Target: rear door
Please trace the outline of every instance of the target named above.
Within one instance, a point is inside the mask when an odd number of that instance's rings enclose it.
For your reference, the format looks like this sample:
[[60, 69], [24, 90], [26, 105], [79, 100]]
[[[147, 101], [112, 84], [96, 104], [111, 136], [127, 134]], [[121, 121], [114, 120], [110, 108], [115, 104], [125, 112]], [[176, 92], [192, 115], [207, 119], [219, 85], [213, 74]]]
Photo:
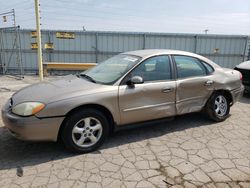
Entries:
[[[158, 56], [152, 57], [148, 59], [143, 62], [138, 66], [129, 74], [127, 76], [119, 87], [119, 103], [121, 118], [121, 123], [125, 124], [161, 118], [175, 115], [175, 102], [176, 82], [172, 78], [172, 68], [170, 59], [167, 55], [165, 56]], [[133, 76], [140, 76], [144, 79], [144, 83], [140, 84], [135, 84], [134, 87], [128, 86], [125, 81], [128, 80]]]
[[[176, 101], [176, 106], [177, 114], [182, 114], [199, 111], [201, 110], [212, 93], [214, 89], [213, 75], [210, 73], [214, 70], [209, 65], [196, 58], [188, 56], [177, 55], [173, 55], [173, 61], [175, 62], [177, 74], [177, 78]], [[206, 68], [206, 67], [210, 67], [210, 71]]]

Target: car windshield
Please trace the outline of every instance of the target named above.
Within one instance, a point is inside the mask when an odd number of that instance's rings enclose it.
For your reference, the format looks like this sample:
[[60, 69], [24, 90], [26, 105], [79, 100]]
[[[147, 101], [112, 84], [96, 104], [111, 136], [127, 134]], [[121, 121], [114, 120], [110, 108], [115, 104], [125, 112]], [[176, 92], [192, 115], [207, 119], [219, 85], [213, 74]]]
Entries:
[[109, 85], [114, 83], [120, 78], [130, 69], [136, 64], [140, 61], [141, 58], [137, 56], [124, 54], [120, 54], [115, 56], [100, 63], [96, 66], [80, 74], [81, 77], [83, 77], [88, 80], [96, 83], [107, 84]]

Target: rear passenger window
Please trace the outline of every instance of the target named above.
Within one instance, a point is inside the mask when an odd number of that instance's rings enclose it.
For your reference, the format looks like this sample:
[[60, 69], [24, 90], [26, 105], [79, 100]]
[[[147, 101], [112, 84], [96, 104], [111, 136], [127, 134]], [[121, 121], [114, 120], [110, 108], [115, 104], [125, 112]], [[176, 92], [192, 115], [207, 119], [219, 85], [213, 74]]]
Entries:
[[177, 74], [178, 78], [183, 78], [199, 76], [205, 76], [206, 74], [206, 69], [204, 65], [197, 59], [192, 57], [186, 56], [180, 56], [177, 55], [173, 56], [176, 63], [177, 70]]
[[209, 73], [210, 75], [213, 71], [214, 73], [214, 70], [212, 66], [204, 62], [202, 62], [205, 67], [206, 67], [208, 75]]

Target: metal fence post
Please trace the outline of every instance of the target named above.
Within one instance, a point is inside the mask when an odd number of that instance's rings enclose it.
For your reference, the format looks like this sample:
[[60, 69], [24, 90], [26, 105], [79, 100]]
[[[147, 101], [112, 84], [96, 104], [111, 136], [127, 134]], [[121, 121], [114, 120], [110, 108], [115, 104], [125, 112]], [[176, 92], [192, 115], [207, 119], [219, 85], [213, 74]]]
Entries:
[[[247, 54], [246, 55], [248, 44], [248, 36], [246, 36], [245, 39], [245, 45], [243, 53], [243, 61], [245, 61], [245, 58]], [[249, 45], [249, 47], [250, 47], [250, 46]], [[249, 48], [249, 50], [250, 50], [250, 49]], [[248, 54], [249, 54], [249, 53], [248, 52]], [[247, 56], [247, 58], [248, 58], [248, 57]]]
[[249, 43], [248, 49], [248, 53], [247, 60], [250, 60], [250, 45]]
[[194, 37], [195, 42], [194, 40], [194, 51], [196, 54], [197, 50], [197, 46], [198, 36], [196, 34]]
[[143, 49], [147, 48], [146, 47], [146, 34], [144, 32], [143, 37]]
[[98, 63], [98, 33], [95, 33], [95, 62]]

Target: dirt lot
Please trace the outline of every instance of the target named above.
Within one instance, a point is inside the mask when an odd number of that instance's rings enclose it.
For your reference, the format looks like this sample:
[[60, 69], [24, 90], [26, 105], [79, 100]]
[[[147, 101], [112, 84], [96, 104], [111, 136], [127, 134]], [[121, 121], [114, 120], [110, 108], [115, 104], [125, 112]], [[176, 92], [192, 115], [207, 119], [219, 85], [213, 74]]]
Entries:
[[[2, 120], [0, 118], [0, 187], [86, 187], [90, 188], [105, 187], [144, 187], [212, 187], [250, 187], [250, 95], [245, 95], [231, 109], [231, 115], [225, 122], [219, 123], [215, 123], [205, 118], [198, 113], [178, 117], [171, 121], [150, 126], [131, 130], [121, 131], [112, 136], [100, 150], [89, 154], [79, 155], [74, 155], [69, 153], [60, 145], [56, 143], [33, 143], [20, 141], [12, 137], [3, 126]], [[4, 103], [16, 90], [38, 81], [37, 77], [28, 76], [23, 80], [17, 80], [3, 75], [0, 79], [0, 108]]]

